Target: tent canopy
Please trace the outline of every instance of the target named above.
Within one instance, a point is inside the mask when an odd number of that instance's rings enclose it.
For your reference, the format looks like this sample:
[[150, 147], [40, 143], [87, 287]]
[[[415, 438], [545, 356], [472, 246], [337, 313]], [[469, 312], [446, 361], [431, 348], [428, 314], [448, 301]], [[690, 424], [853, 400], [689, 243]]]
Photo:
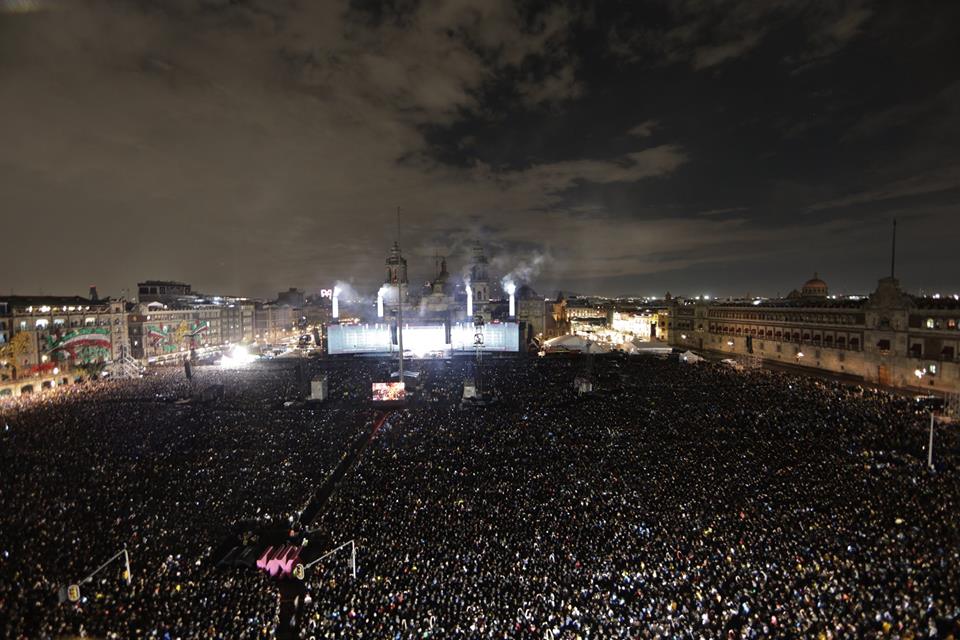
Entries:
[[608, 353], [611, 350], [607, 346], [590, 340], [581, 336], [573, 335], [567, 335], [547, 340], [544, 346], [546, 351], [563, 352], [563, 351], [596, 354]]

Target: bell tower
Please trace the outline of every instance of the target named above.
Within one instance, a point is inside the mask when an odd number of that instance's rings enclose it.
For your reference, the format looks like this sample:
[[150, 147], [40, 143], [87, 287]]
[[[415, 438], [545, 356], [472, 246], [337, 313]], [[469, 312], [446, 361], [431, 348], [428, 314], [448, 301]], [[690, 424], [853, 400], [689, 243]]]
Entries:
[[387, 286], [385, 298], [393, 298], [395, 303], [395, 288], [399, 285], [401, 293], [401, 298], [405, 301], [407, 297], [408, 288], [407, 265], [406, 259], [402, 256], [398, 242], [394, 242], [389, 255], [385, 262], [387, 268], [385, 285]]
[[479, 309], [482, 306], [487, 306], [490, 298], [488, 274], [488, 260], [484, 254], [483, 248], [478, 242], [473, 245], [473, 253], [470, 271], [474, 306]]

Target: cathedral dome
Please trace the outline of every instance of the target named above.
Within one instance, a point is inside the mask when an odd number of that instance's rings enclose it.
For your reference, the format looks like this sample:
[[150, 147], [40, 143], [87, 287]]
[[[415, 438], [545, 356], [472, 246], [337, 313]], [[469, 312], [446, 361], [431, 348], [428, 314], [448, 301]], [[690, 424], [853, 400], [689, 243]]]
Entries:
[[813, 278], [807, 281], [803, 286], [801, 292], [802, 296], [807, 297], [826, 297], [828, 294], [828, 286], [823, 280], [819, 279], [818, 275], [816, 272]]

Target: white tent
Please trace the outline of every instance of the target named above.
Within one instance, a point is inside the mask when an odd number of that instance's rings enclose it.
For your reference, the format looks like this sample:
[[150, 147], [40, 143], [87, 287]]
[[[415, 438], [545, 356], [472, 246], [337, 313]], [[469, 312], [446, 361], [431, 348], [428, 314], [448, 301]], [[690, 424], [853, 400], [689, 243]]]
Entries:
[[611, 350], [606, 345], [596, 342], [590, 340], [581, 336], [571, 335], [566, 335], [547, 340], [544, 346], [547, 352], [574, 352], [594, 354], [600, 354], [607, 353]]
[[632, 342], [625, 342], [617, 346], [617, 348], [628, 354], [635, 354], [639, 351], [637, 345]]
[[720, 361], [721, 363], [731, 367], [736, 370], [741, 371], [743, 370], [743, 365], [735, 359], [728, 358]]
[[680, 360], [689, 364], [693, 364], [699, 362], [704, 359], [691, 351], [689, 350], [680, 355]]

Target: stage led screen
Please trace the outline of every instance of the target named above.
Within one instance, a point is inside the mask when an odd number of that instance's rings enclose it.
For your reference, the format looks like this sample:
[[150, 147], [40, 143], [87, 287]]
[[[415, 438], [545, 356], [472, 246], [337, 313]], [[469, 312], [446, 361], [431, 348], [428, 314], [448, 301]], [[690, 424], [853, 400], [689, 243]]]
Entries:
[[[515, 322], [486, 324], [483, 328], [483, 344], [480, 350], [488, 352], [519, 352], [519, 325]], [[476, 348], [474, 343], [476, 330], [472, 323], [458, 323], [452, 327], [452, 350], [460, 352], [472, 351]]]
[[374, 382], [372, 385], [372, 400], [376, 402], [392, 402], [403, 401], [405, 398], [405, 382]]
[[[404, 325], [404, 352], [412, 357], [427, 357], [445, 353], [463, 353], [475, 351], [475, 327], [471, 322], [454, 323], [450, 330], [450, 343], [446, 342], [446, 332], [442, 324], [420, 325]], [[389, 324], [361, 324], [357, 325], [330, 325], [327, 330], [328, 354], [397, 353], [395, 333]], [[518, 352], [520, 343], [519, 325], [515, 322], [486, 324], [483, 328], [483, 343], [480, 350], [487, 352]]]
[[344, 325], [334, 324], [327, 327], [328, 354], [378, 353], [389, 351], [391, 338], [390, 326], [386, 324], [376, 324]]

